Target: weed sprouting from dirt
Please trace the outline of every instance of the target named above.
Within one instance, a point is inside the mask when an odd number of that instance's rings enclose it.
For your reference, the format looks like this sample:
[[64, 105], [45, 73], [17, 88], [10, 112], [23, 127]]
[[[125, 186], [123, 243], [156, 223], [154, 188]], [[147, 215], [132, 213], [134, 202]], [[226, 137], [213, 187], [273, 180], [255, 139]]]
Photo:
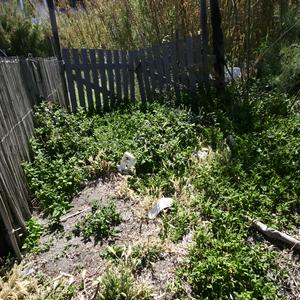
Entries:
[[86, 240], [94, 236], [96, 240], [100, 240], [100, 239], [108, 237], [114, 234], [114, 226], [120, 224], [121, 220], [120, 214], [118, 213], [114, 204], [110, 203], [104, 206], [101, 206], [95, 203], [94, 203], [92, 207], [92, 212], [85, 216], [83, 220], [76, 224], [74, 229], [73, 234], [83, 236]]
[[38, 253], [43, 250], [40, 246], [39, 243], [39, 238], [41, 237], [43, 230], [43, 226], [37, 222], [34, 218], [31, 218], [26, 224], [27, 231], [27, 235], [23, 244], [23, 249], [29, 252], [36, 253]]
[[133, 272], [138, 274], [143, 269], [151, 267], [151, 265], [161, 259], [162, 255], [163, 249], [162, 245], [147, 243], [143, 244], [139, 244], [132, 246], [121, 245], [115, 244], [117, 245], [108, 246], [106, 250], [101, 256], [108, 259], [114, 263], [118, 264], [123, 261], [130, 265]]

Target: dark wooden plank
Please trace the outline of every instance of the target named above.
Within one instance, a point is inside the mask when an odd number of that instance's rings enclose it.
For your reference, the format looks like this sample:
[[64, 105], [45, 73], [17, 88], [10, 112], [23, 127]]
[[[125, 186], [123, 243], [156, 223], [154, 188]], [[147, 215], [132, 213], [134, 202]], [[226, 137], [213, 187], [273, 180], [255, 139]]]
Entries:
[[165, 43], [162, 45], [163, 61], [164, 79], [167, 86], [168, 91], [171, 83], [171, 75], [170, 58], [170, 45], [169, 43]]
[[198, 65], [202, 64], [202, 43], [201, 36], [199, 35], [193, 37], [193, 48], [194, 62], [197, 66]]
[[151, 91], [149, 79], [150, 75], [149, 70], [148, 63], [146, 59], [145, 52], [143, 49], [140, 49], [139, 52], [139, 56], [141, 64], [141, 70], [144, 83], [146, 97], [148, 102], [149, 101], [151, 100]]
[[155, 70], [158, 86], [160, 93], [162, 90], [164, 85], [163, 72], [161, 54], [161, 49], [160, 45], [157, 45], [153, 47], [154, 61]]
[[198, 84], [202, 82], [202, 83], [205, 82], [203, 68], [203, 64], [202, 45], [202, 38], [199, 34], [198, 36], [193, 37], [193, 47], [194, 55], [195, 73], [195, 79]]
[[44, 86], [42, 82], [40, 70], [40, 67], [37, 61], [30, 61], [30, 63], [32, 70], [34, 74], [36, 86], [37, 87], [38, 97], [42, 96], [40, 95], [45, 95], [44, 90]]
[[123, 98], [125, 102], [128, 102], [129, 94], [129, 75], [128, 68], [129, 66], [127, 62], [127, 51], [123, 50], [121, 52], [121, 58], [122, 72], [122, 76], [123, 92], [124, 98]]
[[172, 42], [170, 45], [171, 55], [172, 73], [172, 79], [176, 97], [177, 103], [179, 102], [181, 97], [180, 94], [179, 78], [178, 74], [179, 70], [178, 65], [178, 56], [176, 42]]
[[189, 86], [192, 91], [195, 92], [196, 88], [195, 73], [194, 63], [193, 48], [193, 41], [192, 37], [188, 37], [186, 41], [187, 59], [187, 67], [189, 83]]
[[133, 51], [129, 51], [128, 55], [129, 57], [129, 79], [130, 97], [131, 101], [134, 102], [135, 100], [136, 95], [135, 90], [135, 62], [134, 53]]
[[84, 74], [84, 81], [86, 90], [86, 94], [88, 111], [92, 113], [94, 112], [94, 102], [91, 84], [91, 73], [90, 75], [91, 69], [91, 65], [89, 60], [88, 57], [87, 49], [82, 49], [81, 51], [83, 68]]
[[112, 53], [110, 50], [106, 50], [105, 52], [106, 56], [106, 61], [107, 71], [109, 84], [109, 88], [110, 106], [108, 103], [104, 102], [104, 111], [106, 112], [110, 109], [112, 105], [111, 104], [115, 102], [115, 85], [113, 73], [112, 57]]
[[95, 95], [96, 109], [97, 113], [101, 113], [101, 99], [100, 94], [99, 77], [97, 68], [97, 64], [96, 53], [95, 49], [90, 49], [89, 54], [90, 52], [90, 57], [92, 70], [93, 84]]
[[137, 78], [139, 89], [141, 100], [143, 105], [146, 105], [146, 95], [145, 90], [142, 73], [142, 66], [141, 61], [139, 55], [139, 51], [137, 50], [132, 52], [135, 60], [135, 71], [137, 75]]
[[187, 73], [187, 54], [185, 40], [181, 40], [176, 44], [178, 45], [179, 59], [179, 68], [180, 80], [182, 85], [184, 89], [187, 89], [189, 86], [188, 78]]
[[150, 80], [151, 84], [151, 88], [152, 96], [156, 93], [157, 85], [158, 87], [157, 80], [155, 72], [155, 68], [154, 64], [153, 53], [152, 48], [147, 48], [146, 51], [148, 64], [149, 68]]
[[106, 67], [104, 55], [104, 51], [101, 49], [99, 49], [98, 52], [99, 66], [101, 82], [101, 86], [103, 103], [103, 111], [107, 111], [108, 107], [109, 100], [109, 96], [107, 88], [107, 79], [106, 72], [107, 68]]
[[84, 94], [84, 90], [82, 76], [82, 66], [79, 59], [79, 54], [78, 49], [72, 49], [72, 51], [74, 63], [77, 66], [74, 66], [75, 72], [76, 86], [79, 99], [79, 103], [82, 108], [86, 110], [85, 98]]
[[32, 101], [39, 96], [38, 93], [37, 87], [36, 87], [34, 74], [32, 69], [29, 65], [29, 61], [27, 60], [21, 60], [20, 63], [20, 72], [21, 77], [26, 78], [26, 90], [27, 90], [29, 94], [29, 99], [30, 97]]
[[[122, 91], [121, 74], [121, 70], [120, 57], [119, 50], [114, 50], [114, 63], [115, 77], [116, 91], [117, 101], [120, 101], [122, 98]], [[111, 103], [112, 107], [113, 107], [117, 104], [113, 102]]]

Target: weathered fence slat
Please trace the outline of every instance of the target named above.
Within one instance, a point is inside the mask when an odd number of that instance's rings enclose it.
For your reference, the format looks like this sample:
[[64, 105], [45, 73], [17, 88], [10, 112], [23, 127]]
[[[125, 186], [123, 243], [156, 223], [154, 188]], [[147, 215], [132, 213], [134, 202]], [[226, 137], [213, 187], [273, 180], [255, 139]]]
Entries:
[[171, 46], [171, 54], [172, 72], [172, 76], [173, 84], [175, 92], [177, 104], [180, 100], [180, 90], [178, 72], [178, 67], [179, 69], [178, 62], [178, 53], [176, 45], [176, 43], [172, 43]]
[[[121, 72], [120, 57], [119, 52], [118, 50], [114, 50], [114, 65], [115, 73], [116, 91], [116, 99], [122, 99], [122, 94], [121, 77]], [[116, 103], [115, 102], [115, 98], [114, 100], [111, 104], [112, 107], [111, 108], [115, 107]]]
[[133, 51], [133, 53], [135, 60], [135, 65], [136, 65], [135, 69], [137, 77], [139, 88], [141, 100], [144, 105], [146, 104], [146, 96], [144, 84], [143, 79], [142, 70], [142, 66], [141, 61], [139, 55], [139, 51], [137, 50], [135, 51]]
[[185, 41], [180, 41], [177, 43], [178, 47], [179, 54], [180, 68], [180, 75], [182, 86], [185, 90], [188, 88], [188, 77], [186, 71], [187, 66], [186, 53]]
[[78, 49], [72, 49], [72, 51], [74, 62], [75, 65], [74, 65], [76, 73], [77, 88], [77, 92], [79, 97], [79, 102], [81, 107], [86, 110], [86, 106], [85, 101], [83, 84], [82, 75], [81, 66], [79, 58], [79, 54]]
[[103, 107], [102, 110], [105, 111], [105, 107], [107, 110], [109, 98], [107, 88], [107, 80], [105, 63], [104, 54], [103, 50], [99, 49], [101, 50], [98, 50], [98, 55], [100, 72], [101, 84], [102, 97], [103, 101], [102, 103]]
[[127, 51], [123, 50], [121, 52], [121, 58], [122, 74], [123, 92], [124, 96], [123, 98], [125, 102], [128, 102], [129, 94], [129, 74], [128, 69], [129, 71], [129, 66], [127, 62]]
[[192, 38], [188, 38], [186, 42], [187, 56], [187, 68], [189, 80], [189, 86], [192, 91], [195, 92], [196, 88], [196, 84], [195, 71], [194, 66], [195, 66], [194, 62], [193, 49], [193, 40]]
[[135, 92], [135, 62], [134, 55], [133, 51], [129, 51], [128, 55], [129, 63], [129, 80], [130, 98], [133, 103], [135, 100], [136, 93]]
[[157, 45], [152, 48], [153, 50], [155, 65], [156, 72], [157, 76], [158, 87], [160, 92], [162, 91], [164, 84], [163, 75], [163, 71], [161, 57], [161, 49], [160, 45]]
[[151, 84], [152, 94], [152, 96], [155, 95], [157, 87], [157, 81], [154, 68], [154, 64], [152, 48], [147, 48], [146, 51], [147, 59], [149, 67], [149, 72]]
[[167, 90], [171, 89], [170, 88], [171, 80], [171, 76], [170, 59], [170, 52], [169, 43], [164, 43], [162, 46], [163, 60], [164, 78], [165, 82], [167, 86]]
[[84, 74], [84, 78], [86, 93], [87, 100], [88, 106], [88, 111], [92, 113], [94, 112], [94, 102], [91, 84], [91, 78], [90, 74], [91, 66], [90, 62], [88, 59], [87, 49], [82, 49], [81, 53], [82, 57], [83, 68]]
[[145, 53], [143, 49], [142, 49], [140, 50], [139, 51], [139, 55], [141, 66], [142, 75], [144, 83], [145, 89], [145, 93], [147, 101], [150, 101], [151, 99], [151, 95], [149, 77], [148, 64], [146, 60]]
[[99, 79], [97, 67], [96, 64], [97, 66], [96, 54], [95, 49], [90, 49], [89, 54], [90, 54], [90, 58], [92, 71], [93, 85], [95, 97], [96, 111], [97, 113], [101, 113], [101, 99], [100, 94]]
[[106, 50], [105, 55], [106, 53], [106, 60], [108, 77], [109, 85], [109, 90], [110, 104], [109, 106], [108, 102], [104, 102], [104, 112], [107, 112], [112, 105], [115, 101], [115, 88], [113, 72], [112, 59], [112, 53], [110, 50]]

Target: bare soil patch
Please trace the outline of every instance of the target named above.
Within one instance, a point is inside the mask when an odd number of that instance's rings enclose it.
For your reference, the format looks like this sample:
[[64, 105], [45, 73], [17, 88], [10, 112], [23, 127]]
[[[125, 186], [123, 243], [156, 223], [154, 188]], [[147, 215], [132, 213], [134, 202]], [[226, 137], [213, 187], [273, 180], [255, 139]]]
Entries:
[[[36, 273], [41, 273], [50, 279], [56, 278], [62, 274], [70, 274], [75, 280], [74, 284], [78, 286], [82, 280], [82, 273], [86, 271], [86, 281], [87, 299], [91, 298], [95, 289], [92, 285], [94, 280], [103, 274], [108, 266], [108, 262], [102, 255], [106, 250], [108, 245], [118, 244], [119, 245], [140, 245], [152, 241], [160, 241], [159, 235], [161, 228], [160, 218], [153, 220], [149, 220], [144, 216], [140, 217], [140, 204], [138, 200], [120, 199], [119, 192], [123, 178], [113, 174], [110, 178], [100, 178], [86, 186], [72, 201], [72, 208], [66, 216], [66, 220], [62, 222], [63, 228], [61, 231], [51, 233], [47, 232], [40, 238], [40, 245], [49, 245], [49, 250], [39, 254], [30, 254], [25, 258], [25, 262], [29, 263]], [[150, 268], [143, 270], [139, 276], [153, 288], [153, 299], [171, 299], [172, 295], [169, 291], [169, 286], [174, 280], [175, 270], [178, 265], [186, 255], [191, 238], [191, 234], [182, 240], [182, 242], [176, 245], [169, 243], [161, 255], [160, 260], [152, 264]], [[80, 237], [75, 236], [72, 232], [76, 224], [89, 213], [92, 203], [96, 201], [102, 204], [108, 203], [113, 200], [122, 219], [121, 224], [116, 227], [116, 235], [97, 242], [93, 237], [87, 241]], [[45, 219], [39, 218], [40, 223], [45, 223]]]

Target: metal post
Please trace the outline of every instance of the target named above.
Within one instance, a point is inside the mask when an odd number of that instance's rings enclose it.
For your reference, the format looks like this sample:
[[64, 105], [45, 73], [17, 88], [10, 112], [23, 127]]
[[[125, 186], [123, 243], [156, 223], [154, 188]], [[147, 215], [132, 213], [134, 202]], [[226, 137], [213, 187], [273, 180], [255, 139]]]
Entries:
[[55, 49], [56, 55], [59, 60], [62, 60], [61, 50], [59, 37], [58, 32], [56, 17], [55, 12], [55, 5], [53, 0], [47, 0], [47, 4], [48, 6], [50, 19], [52, 31], [54, 42]]

